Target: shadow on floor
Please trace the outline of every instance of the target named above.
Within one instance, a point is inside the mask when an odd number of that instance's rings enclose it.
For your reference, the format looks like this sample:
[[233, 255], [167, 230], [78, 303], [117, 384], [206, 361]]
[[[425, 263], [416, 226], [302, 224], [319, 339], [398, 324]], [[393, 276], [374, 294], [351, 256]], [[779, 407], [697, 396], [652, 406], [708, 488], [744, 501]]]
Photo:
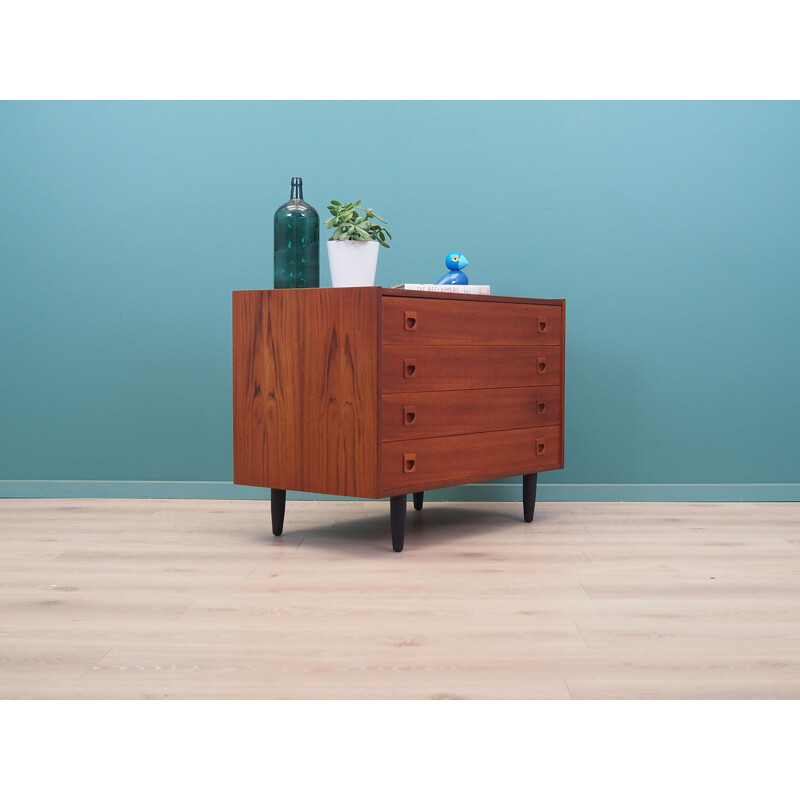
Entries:
[[[537, 508], [534, 523], [528, 524], [522, 520], [522, 503], [496, 509], [472, 508], [467, 504], [429, 504], [421, 511], [415, 511], [409, 502], [403, 556], [417, 549], [445, 546], [455, 542], [473, 545], [479, 539], [487, 542], [492, 538], [500, 537], [507, 531], [517, 534], [522, 530], [534, 534], [537, 521], [546, 520], [547, 510]], [[376, 504], [375, 509], [367, 508], [363, 516], [355, 515], [332, 516], [330, 523], [322, 525], [317, 521], [292, 520], [291, 508], [287, 506], [283, 535], [279, 538], [270, 535], [258, 536], [260, 541], [279, 547], [305, 548], [310, 547], [346, 553], [377, 551], [392, 553], [388, 502], [383, 510]]]

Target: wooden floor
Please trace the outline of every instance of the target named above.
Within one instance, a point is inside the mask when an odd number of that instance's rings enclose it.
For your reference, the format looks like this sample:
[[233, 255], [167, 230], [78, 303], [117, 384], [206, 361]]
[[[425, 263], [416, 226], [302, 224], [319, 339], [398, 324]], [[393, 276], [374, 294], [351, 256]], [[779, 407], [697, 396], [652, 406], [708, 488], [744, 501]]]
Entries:
[[257, 501], [0, 499], [0, 698], [420, 698], [558, 699], [581, 698], [800, 698], [800, 503], [538, 503], [533, 525], [523, 524], [521, 503], [429, 503], [421, 513], [410, 507], [405, 552], [391, 552], [387, 502], [289, 502], [284, 537], [274, 539], [268, 528], [269, 504]]

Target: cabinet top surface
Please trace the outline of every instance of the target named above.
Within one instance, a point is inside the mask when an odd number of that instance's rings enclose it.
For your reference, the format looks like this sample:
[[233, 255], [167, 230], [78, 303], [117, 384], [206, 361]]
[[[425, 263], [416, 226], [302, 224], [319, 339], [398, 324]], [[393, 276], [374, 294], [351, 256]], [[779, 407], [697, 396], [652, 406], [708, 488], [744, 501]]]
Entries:
[[433, 291], [415, 291], [373, 286], [371, 287], [312, 288], [298, 289], [246, 290], [236, 290], [233, 294], [252, 292], [278, 292], [282, 293], [293, 292], [317, 292], [321, 293], [334, 292], [339, 293], [371, 291], [377, 296], [394, 297], [407, 297], [443, 300], [487, 302], [504, 302], [534, 304], [563, 305], [564, 299], [547, 299], [509, 296], [469, 294]]

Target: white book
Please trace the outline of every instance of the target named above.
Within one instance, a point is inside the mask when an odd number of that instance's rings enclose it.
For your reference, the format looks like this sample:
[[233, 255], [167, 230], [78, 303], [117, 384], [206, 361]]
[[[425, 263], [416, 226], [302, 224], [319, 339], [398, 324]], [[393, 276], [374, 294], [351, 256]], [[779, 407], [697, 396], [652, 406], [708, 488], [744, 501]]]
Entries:
[[479, 294], [486, 295], [490, 294], [490, 285], [478, 285], [474, 284], [458, 285], [411, 283], [404, 283], [390, 287], [400, 289], [416, 291], [435, 291], [449, 293]]

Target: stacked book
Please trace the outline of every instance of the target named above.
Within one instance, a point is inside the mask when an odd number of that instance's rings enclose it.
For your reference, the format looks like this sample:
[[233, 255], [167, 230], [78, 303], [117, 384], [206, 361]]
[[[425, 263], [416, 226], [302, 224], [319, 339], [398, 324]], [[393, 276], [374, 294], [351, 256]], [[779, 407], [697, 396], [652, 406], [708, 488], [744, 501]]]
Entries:
[[487, 295], [490, 294], [490, 285], [477, 285], [473, 284], [459, 285], [450, 284], [404, 283], [390, 287], [393, 288], [417, 291], [434, 291], [450, 293], [481, 294]]

